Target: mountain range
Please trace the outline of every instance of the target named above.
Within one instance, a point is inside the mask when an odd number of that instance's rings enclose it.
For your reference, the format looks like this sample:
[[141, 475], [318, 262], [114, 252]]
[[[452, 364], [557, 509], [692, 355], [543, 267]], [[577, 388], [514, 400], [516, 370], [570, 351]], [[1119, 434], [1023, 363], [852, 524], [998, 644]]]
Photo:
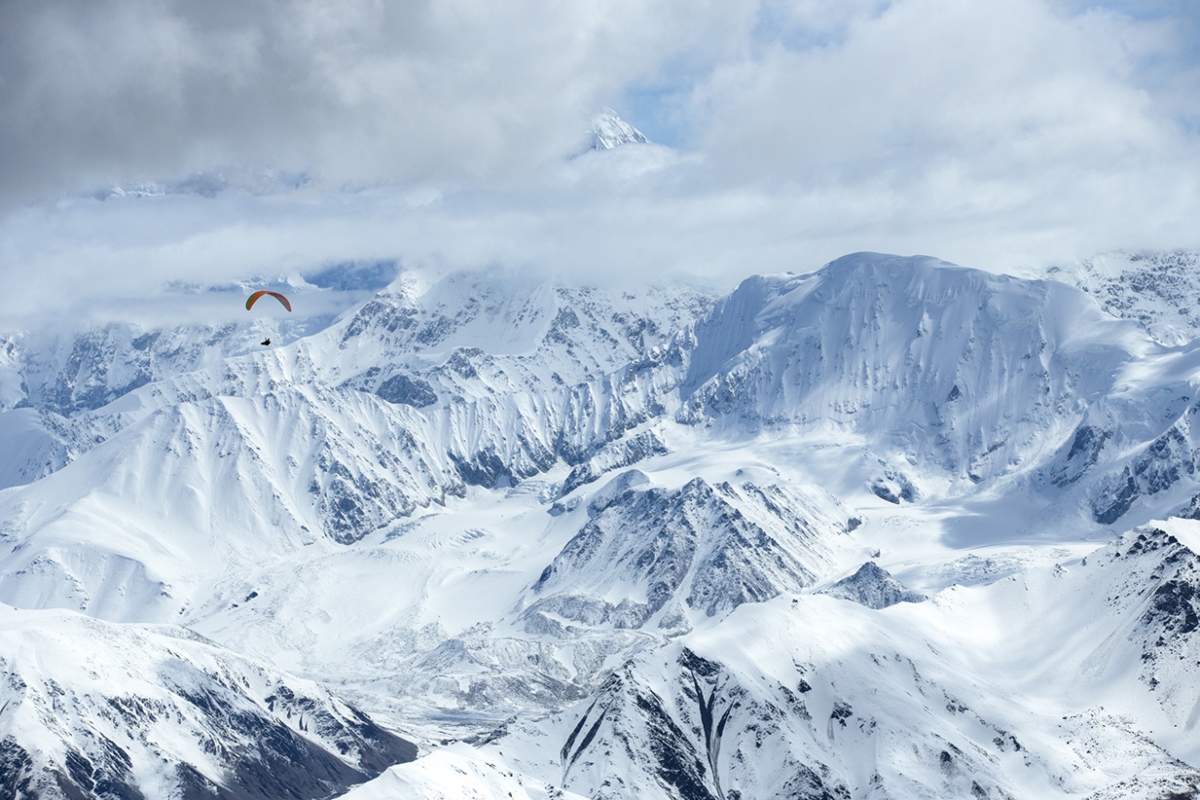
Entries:
[[[1116, 254], [1022, 278], [966, 269], [931, 258], [856, 253], [809, 272], [751, 276], [726, 293], [677, 284], [600, 289], [499, 270], [433, 276], [385, 264], [344, 264], [285, 286], [295, 309], [218, 325], [123, 323], [7, 332], [0, 350], [0, 785], [14, 798], [520, 797], [539, 798], [1174, 798], [1200, 796], [1200, 473], [1200, 346], [1193, 341], [1194, 253]], [[306, 298], [341, 298], [340, 313], [306, 314]], [[187, 289], [240, 303], [242, 286]]]

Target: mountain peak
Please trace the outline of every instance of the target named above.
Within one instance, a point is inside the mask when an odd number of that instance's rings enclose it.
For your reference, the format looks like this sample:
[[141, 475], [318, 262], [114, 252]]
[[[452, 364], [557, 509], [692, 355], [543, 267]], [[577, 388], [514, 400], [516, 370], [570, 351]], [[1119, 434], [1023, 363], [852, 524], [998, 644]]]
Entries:
[[589, 149], [594, 150], [610, 150], [623, 145], [632, 143], [641, 144], [647, 144], [651, 141], [640, 131], [625, 121], [613, 110], [607, 107], [591, 118], [591, 139]]
[[881, 609], [903, 602], [920, 602], [926, 599], [924, 595], [909, 590], [888, 572], [880, 567], [872, 561], [867, 561], [854, 574], [839, 581], [820, 593], [858, 603], [872, 609]]

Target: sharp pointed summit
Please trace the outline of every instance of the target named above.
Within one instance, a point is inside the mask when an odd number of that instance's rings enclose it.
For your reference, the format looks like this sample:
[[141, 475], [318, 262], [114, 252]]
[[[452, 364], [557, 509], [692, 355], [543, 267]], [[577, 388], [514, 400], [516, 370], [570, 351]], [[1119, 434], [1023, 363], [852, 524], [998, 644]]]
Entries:
[[622, 119], [614, 110], [606, 107], [602, 111], [591, 118], [590, 150], [610, 150], [628, 144], [647, 144], [652, 143], [642, 132]]

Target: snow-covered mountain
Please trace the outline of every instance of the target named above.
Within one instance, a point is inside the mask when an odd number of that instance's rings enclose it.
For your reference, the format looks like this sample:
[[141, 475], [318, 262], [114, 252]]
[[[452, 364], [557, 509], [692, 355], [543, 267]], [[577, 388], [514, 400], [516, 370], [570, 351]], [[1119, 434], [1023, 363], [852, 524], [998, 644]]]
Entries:
[[625, 121], [612, 109], [606, 108], [591, 118], [591, 134], [589, 146], [591, 150], [610, 150], [626, 144], [646, 144], [650, 141], [642, 132]]
[[1165, 252], [1113, 252], [1087, 259], [1077, 264], [1050, 267], [1045, 271], [1048, 277], [1076, 286], [1093, 295], [1104, 309], [1115, 316], [1136, 320], [1157, 340], [1167, 345], [1183, 345], [1193, 340], [1200, 331], [1200, 253], [1183, 251]]
[[[423, 756], [355, 789], [351, 796], [708, 797], [1159, 797], [1197, 792], [1196, 581], [1200, 433], [1194, 430], [1200, 352], [1062, 282], [992, 275], [930, 259], [855, 253], [809, 274], [754, 276], [723, 297], [681, 286], [604, 291], [496, 271], [434, 278], [361, 264], [295, 283], [295, 318], [168, 326], [116, 324], [76, 331], [11, 331], [0, 350], [0, 601], [9, 605], [12, 653], [58, 652], [38, 630], [72, 631], [94, 666], [28, 673], [27, 656], [11, 656], [28, 708], [70, 706], [69, 723], [12, 724], [1, 775], [28, 796], [65, 774], [84, 796], [104, 797], [97, 775], [118, 775], [130, 796], [192, 796], [179, 775], [190, 769], [234, 796], [270, 796], [242, 780], [244, 759], [271, 760], [283, 724], [327, 771], [293, 796], [324, 797], [411, 755], [396, 736], [418, 742]], [[170, 708], [175, 749], [146, 750], [144, 728], [102, 711], [130, 695]], [[279, 716], [279, 684], [330, 716], [318, 737]], [[197, 664], [223, 703], [199, 712], [175, 679], [175, 661]], [[70, 771], [69, 752], [87, 757], [90, 788]], [[228, 722], [233, 708], [259, 720], [246, 731]], [[102, 757], [100, 732], [126, 754]], [[283, 346], [256, 345], [265, 324]]]
[[64, 611], [25, 611], [0, 607], [0, 668], [3, 672], [0, 709], [0, 784], [4, 797], [186, 797], [261, 798], [325, 796], [379, 774], [384, 768], [416, 756], [416, 746], [387, 732], [310, 681], [290, 677], [221, 648], [184, 629], [172, 626], [119, 626]]

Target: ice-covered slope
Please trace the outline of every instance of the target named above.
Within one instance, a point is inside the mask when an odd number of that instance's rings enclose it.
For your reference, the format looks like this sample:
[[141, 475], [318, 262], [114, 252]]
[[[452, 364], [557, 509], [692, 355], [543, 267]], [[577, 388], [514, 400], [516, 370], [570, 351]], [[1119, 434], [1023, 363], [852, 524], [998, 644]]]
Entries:
[[[0, 595], [17, 604], [77, 608], [110, 619], [170, 619], [203, 599], [207, 584], [241, 565], [263, 563], [319, 537], [346, 544], [422, 509], [464, 494], [468, 485], [514, 481], [542, 472], [560, 460], [582, 458], [646, 416], [644, 396], [633, 420], [608, 382], [607, 371], [656, 346], [681, 319], [705, 306], [704, 296], [688, 292], [624, 298], [620, 306], [593, 291], [509, 285], [503, 281], [452, 277], [419, 294], [419, 306], [407, 291], [378, 297], [320, 335], [281, 349], [223, 360], [218, 368], [186, 372], [133, 389], [102, 408], [78, 412], [74, 429], [98, 438], [74, 464], [0, 499], [10, 540], [22, 546], [0, 563]], [[4, 418], [16, 422], [31, 409], [13, 409]]]
[[[573, 464], [562, 493], [671, 448], [661, 429], [677, 422], [731, 439], [769, 432], [802, 441], [810, 434], [858, 437], [868, 459], [856, 477], [900, 501], [1029, 469], [1062, 447], [1085, 412], [1111, 389], [1119, 368], [1154, 349], [1134, 328], [1104, 317], [1082, 294], [1053, 283], [1025, 283], [921, 259], [860, 255], [844, 258], [809, 276], [752, 278], [706, 314], [707, 300], [695, 292], [656, 290], [632, 296], [550, 286], [499, 275], [451, 276], [430, 286], [403, 280], [330, 327], [284, 348], [225, 359], [215, 368], [186, 371], [136, 388], [98, 409], [76, 412], [76, 438], [101, 439], [70, 466], [1, 498], [8, 540], [19, 547], [0, 560], [0, 594], [12, 603], [72, 607], [113, 619], [171, 619], [206, 602], [212, 582], [244, 565], [270, 562], [319, 539], [346, 544], [466, 494], [469, 487], [509, 484]], [[780, 545], [772, 567], [733, 568], [738, 585], [797, 586], [812, 580], [812, 566], [799, 568], [795, 542], [766, 536]], [[752, 515], [753, 500], [743, 497], [740, 513]]]
[[113, 438], [44, 480], [0, 496], [9, 541], [23, 545], [2, 561], [0, 594], [12, 604], [76, 608], [107, 619], [171, 620], [194, 600], [193, 588], [243, 566], [282, 554], [317, 539], [347, 542], [416, 508], [464, 491], [445, 454], [427, 450], [427, 442], [406, 437], [395, 412], [380, 399], [356, 391], [325, 396], [319, 387], [288, 388], [254, 398], [216, 397], [171, 406], [125, 428]]
[[[670, 414], [687, 425], [704, 424], [736, 435], [782, 429], [859, 434], [875, 444], [885, 458], [897, 457], [936, 471], [944, 483], [976, 482], [1030, 468], [1060, 447], [1088, 407], [1111, 390], [1122, 364], [1145, 356], [1154, 346], [1135, 330], [1107, 317], [1083, 294], [1054, 283], [1030, 283], [952, 267], [930, 259], [904, 259], [863, 254], [842, 259], [809, 276], [750, 279], [708, 314], [703, 295], [659, 291], [630, 299], [493, 277], [454, 276], [425, 289], [411, 285], [380, 295], [328, 330], [280, 350], [228, 360], [223, 368], [197, 371], [138, 388], [70, 425], [78, 450], [137, 419], [182, 401], [230, 394], [248, 399], [310, 385], [324, 386], [333, 401], [350, 390], [372, 393], [396, 409], [397, 423], [450, 456], [463, 482], [484, 485], [530, 477], [561, 461], [576, 465], [635, 427]], [[884, 469], [879, 482], [907, 480]], [[632, 462], [609, 456], [613, 467]]]

